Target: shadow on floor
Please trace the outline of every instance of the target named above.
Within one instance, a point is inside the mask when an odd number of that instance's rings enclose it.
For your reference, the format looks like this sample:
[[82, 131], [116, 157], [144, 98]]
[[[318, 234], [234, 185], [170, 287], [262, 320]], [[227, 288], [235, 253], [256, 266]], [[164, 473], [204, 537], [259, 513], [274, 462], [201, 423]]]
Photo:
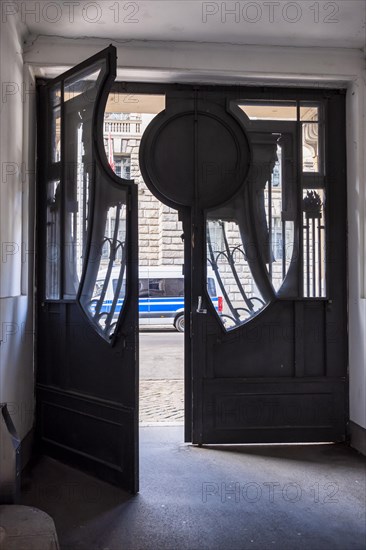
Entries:
[[364, 549], [366, 544], [365, 513], [366, 482], [365, 477], [366, 458], [343, 445], [295, 445], [206, 446], [201, 448], [183, 443], [183, 431], [181, 427], [140, 428], [141, 442], [140, 495], [133, 496], [50, 459], [44, 457], [35, 465], [23, 483], [22, 503], [35, 506], [49, 513], [55, 521], [62, 550], [173, 550], [188, 549], [238, 550], [253, 549], [266, 550], [270, 548], [327, 550]]

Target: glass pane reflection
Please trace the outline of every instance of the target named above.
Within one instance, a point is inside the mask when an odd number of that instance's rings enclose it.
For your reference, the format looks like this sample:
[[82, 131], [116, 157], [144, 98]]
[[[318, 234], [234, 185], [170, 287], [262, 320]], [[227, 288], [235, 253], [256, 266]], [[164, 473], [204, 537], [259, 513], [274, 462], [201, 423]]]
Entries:
[[126, 213], [127, 193], [122, 189], [117, 189], [107, 186], [103, 176], [98, 172], [97, 177], [96, 210], [98, 214], [98, 218], [93, 225], [92, 240], [80, 297], [80, 302], [84, 310], [100, 334], [107, 340], [111, 339], [115, 331], [118, 318], [123, 308], [126, 288], [126, 232], [127, 222]]

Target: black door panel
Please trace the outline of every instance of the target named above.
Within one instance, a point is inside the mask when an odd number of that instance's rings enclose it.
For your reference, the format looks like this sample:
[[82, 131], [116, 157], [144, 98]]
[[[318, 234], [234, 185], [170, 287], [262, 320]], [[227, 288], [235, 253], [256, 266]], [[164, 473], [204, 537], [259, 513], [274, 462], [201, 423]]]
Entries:
[[[41, 451], [67, 462], [132, 492], [138, 491], [138, 300], [137, 221], [137, 192], [133, 181], [121, 180], [114, 175], [107, 162], [103, 140], [103, 116], [108, 93], [116, 73], [116, 49], [110, 47], [89, 60], [39, 88], [38, 246], [39, 251], [37, 324], [38, 328], [37, 363], [37, 436]], [[116, 266], [120, 267], [115, 303], [107, 304], [107, 290], [112, 269]], [[108, 234], [106, 227], [107, 215], [114, 226], [113, 234]], [[121, 285], [127, 287], [124, 299], [118, 302]]]
[[309, 379], [308, 381], [300, 380], [296, 382], [280, 380], [235, 380], [217, 379], [207, 381], [204, 386], [203, 395], [203, 427], [202, 438], [205, 443], [248, 443], [281, 442], [336, 441], [343, 440], [345, 431], [344, 422], [345, 414], [343, 385], [336, 380], [325, 378], [319, 380]]

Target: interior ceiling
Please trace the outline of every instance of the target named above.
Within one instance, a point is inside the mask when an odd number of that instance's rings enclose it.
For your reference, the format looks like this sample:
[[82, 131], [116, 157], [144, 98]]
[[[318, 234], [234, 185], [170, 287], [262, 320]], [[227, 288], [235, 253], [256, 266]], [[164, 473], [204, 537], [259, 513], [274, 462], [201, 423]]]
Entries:
[[266, 1], [238, 1], [164, 0], [143, 0], [125, 1], [105, 0], [97, 2], [82, 0], [75, 2], [41, 0], [37, 2], [17, 2], [18, 10], [32, 35], [59, 36], [69, 38], [104, 38], [110, 41], [148, 40], [205, 42], [306, 47], [341, 47], [361, 49], [365, 47], [365, 22], [366, 0], [339, 0], [335, 2], [303, 0], [291, 1], [286, 0]]

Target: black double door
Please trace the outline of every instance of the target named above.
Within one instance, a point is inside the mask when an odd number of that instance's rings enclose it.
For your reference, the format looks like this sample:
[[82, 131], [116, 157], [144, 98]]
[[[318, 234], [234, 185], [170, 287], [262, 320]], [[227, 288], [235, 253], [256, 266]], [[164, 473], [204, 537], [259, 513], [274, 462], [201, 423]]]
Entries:
[[[171, 86], [166, 88], [166, 107], [147, 127], [140, 146], [140, 168], [147, 186], [162, 202], [177, 209], [183, 222], [185, 257], [185, 437], [196, 444], [215, 443], [342, 441], [346, 436], [347, 405], [346, 254], [344, 95], [334, 92], [241, 90]], [[134, 181], [117, 178], [108, 164], [103, 145], [103, 116], [108, 93], [115, 77], [115, 51], [112, 47], [39, 89], [38, 285], [37, 412], [38, 439], [43, 450], [136, 493], [138, 489], [138, 305], [137, 196]], [[106, 234], [106, 224], [112, 222], [113, 231]]]

